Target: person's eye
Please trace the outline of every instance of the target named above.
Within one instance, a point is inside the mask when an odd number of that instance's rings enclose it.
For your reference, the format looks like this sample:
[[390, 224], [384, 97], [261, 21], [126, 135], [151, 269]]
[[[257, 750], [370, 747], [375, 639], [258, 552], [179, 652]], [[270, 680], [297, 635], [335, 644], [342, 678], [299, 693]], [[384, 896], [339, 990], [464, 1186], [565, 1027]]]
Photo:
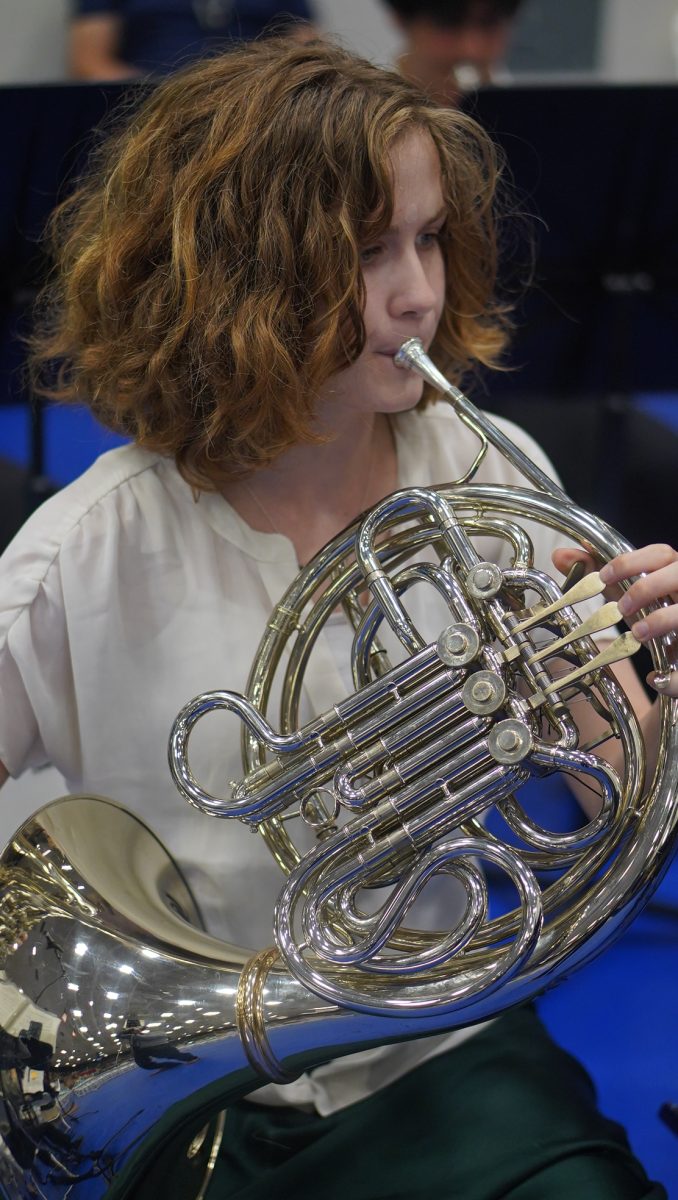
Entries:
[[360, 262], [363, 266], [368, 265], [374, 261], [378, 257], [381, 252], [381, 246], [376, 245], [362, 248], [360, 252]]
[[442, 230], [435, 230], [422, 233], [419, 238], [419, 243], [422, 248], [427, 249], [440, 245], [442, 238]]

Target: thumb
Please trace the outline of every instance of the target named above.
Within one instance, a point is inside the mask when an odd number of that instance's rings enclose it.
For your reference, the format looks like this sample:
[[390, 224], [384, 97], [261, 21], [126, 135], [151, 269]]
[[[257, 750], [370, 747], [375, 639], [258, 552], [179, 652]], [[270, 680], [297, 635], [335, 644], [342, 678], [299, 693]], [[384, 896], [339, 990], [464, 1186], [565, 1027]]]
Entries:
[[[566, 577], [562, 586], [564, 592], [585, 575], [600, 569], [604, 561], [581, 547], [561, 547], [555, 549], [552, 554], [552, 561], [557, 570]], [[605, 589], [604, 595], [607, 601], [618, 600], [623, 593], [623, 589], [614, 585]]]
[[567, 576], [574, 567], [578, 567], [577, 576], [581, 577], [597, 569], [600, 565], [592, 555], [582, 547], [570, 547], [557, 547], [552, 554], [552, 561], [556, 569], [562, 574]]

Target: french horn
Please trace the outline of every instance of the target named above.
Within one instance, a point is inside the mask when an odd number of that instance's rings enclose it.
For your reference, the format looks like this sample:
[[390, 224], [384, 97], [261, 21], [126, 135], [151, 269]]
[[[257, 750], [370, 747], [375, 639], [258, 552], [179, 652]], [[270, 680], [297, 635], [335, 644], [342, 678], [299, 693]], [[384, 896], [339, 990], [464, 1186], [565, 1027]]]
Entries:
[[[150, 830], [116, 802], [92, 796], [64, 796], [28, 820], [9, 843], [1, 862], [0, 1080], [0, 1189], [6, 1200], [97, 1200], [144, 1196], [159, 1180], [164, 1149], [183, 1136], [194, 1197], [204, 1195], [228, 1105], [269, 1080], [283, 1082], [332, 1057], [479, 1022], [529, 999], [588, 961], [622, 931], [658, 885], [675, 844], [677, 703], [662, 696], [658, 765], [649, 779], [642, 730], [609, 664], [634, 652], [637, 642], [616, 628], [620, 613], [613, 602], [580, 608], [604, 589], [596, 572], [561, 586], [535, 566], [527, 525], [546, 524], [605, 562], [630, 547], [611, 527], [579, 508], [432, 364], [415, 338], [397, 352], [398, 365], [418, 371], [478, 436], [478, 455], [463, 477], [441, 487], [397, 491], [331, 541], [299, 574], [270, 617], [244, 696], [224, 690], [198, 696], [177, 715], [169, 745], [170, 772], [185, 798], [205, 815], [237, 819], [260, 831], [284, 876], [275, 913], [275, 945], [255, 952], [226, 944], [202, 931], [180, 872]], [[305, 670], [324, 622], [340, 607], [352, 625], [352, 694], [304, 724], [298, 717]], [[197, 721], [217, 709], [236, 713], [243, 722], [243, 778], [215, 797], [191, 773], [188, 742]], [[597, 795], [598, 812], [566, 830], [519, 798], [524, 784], [561, 773]], [[453, 881], [465, 900], [448, 928], [433, 930], [410, 924], [417, 900], [433, 880]], [[404, 604], [412, 587], [433, 588], [449, 615], [433, 640], [424, 637]], [[472, 481], [490, 444], [524, 473], [524, 489]], [[596, 743], [582, 746], [575, 715], [582, 704], [593, 705], [602, 725]], [[489, 537], [507, 544], [509, 567], [484, 559], [477, 545]], [[618, 742], [621, 766], [615, 770], [596, 750], [610, 737]], [[656, 670], [668, 669], [670, 646], [659, 638], [650, 648]], [[282, 699], [276, 724], [268, 717], [271, 695], [280, 686]], [[611, 640], [602, 650], [593, 636], [607, 629]]]

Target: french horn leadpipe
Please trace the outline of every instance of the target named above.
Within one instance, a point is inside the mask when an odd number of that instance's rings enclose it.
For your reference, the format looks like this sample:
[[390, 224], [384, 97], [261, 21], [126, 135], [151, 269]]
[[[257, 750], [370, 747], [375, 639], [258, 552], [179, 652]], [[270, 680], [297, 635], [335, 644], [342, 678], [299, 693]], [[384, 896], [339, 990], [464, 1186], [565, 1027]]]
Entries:
[[[641, 729], [609, 665], [635, 648], [612, 602], [581, 608], [602, 586], [594, 573], [566, 591], [532, 562], [531, 524], [546, 524], [606, 561], [629, 547], [617, 532], [577, 506], [433, 365], [414, 339], [397, 356], [441, 392], [479, 439], [478, 455], [463, 477], [438, 488], [408, 488], [389, 497], [329, 543], [299, 575], [270, 616], [244, 696], [224, 690], [200, 695], [176, 718], [169, 744], [170, 772], [189, 803], [211, 817], [240, 819], [261, 832], [282, 872], [273, 946], [254, 951], [226, 944], [202, 931], [188, 890], [176, 865], [146, 826], [116, 802], [92, 796], [65, 796], [29, 819], [13, 837], [2, 856], [0, 1012], [0, 1193], [4, 1200], [142, 1197], [167, 1149], [183, 1142], [195, 1175], [194, 1198], [202, 1196], [219, 1142], [222, 1109], [270, 1079], [284, 1081], [328, 1058], [482, 1021], [538, 994], [597, 954], [621, 932], [652, 893], [671, 858], [676, 829], [676, 702], [662, 697], [659, 765], [649, 779]], [[305, 724], [298, 717], [304, 675], [325, 620], [340, 606], [353, 626], [353, 693]], [[243, 778], [220, 796], [208, 793], [190, 771], [189, 740], [196, 722], [215, 709], [237, 713], [243, 723]], [[575, 775], [599, 797], [599, 812], [568, 833], [558, 832], [521, 802], [523, 784], [560, 771]], [[417, 899], [437, 876], [452, 875], [465, 897], [461, 912], [441, 931], [409, 926]], [[618, 770], [580, 741], [573, 713], [592, 702], [623, 752]], [[432, 587], [448, 606], [449, 622], [427, 640], [405, 605], [413, 586]], [[474, 481], [489, 444], [523, 472], [526, 487], [501, 487]], [[493, 878], [499, 877], [512, 889], [513, 905], [496, 917], [488, 910]], [[483, 559], [478, 540], [488, 537], [506, 542], [508, 567]], [[655, 669], [669, 668], [669, 647], [659, 639], [651, 648]], [[269, 716], [271, 692], [282, 678], [280, 713]]]

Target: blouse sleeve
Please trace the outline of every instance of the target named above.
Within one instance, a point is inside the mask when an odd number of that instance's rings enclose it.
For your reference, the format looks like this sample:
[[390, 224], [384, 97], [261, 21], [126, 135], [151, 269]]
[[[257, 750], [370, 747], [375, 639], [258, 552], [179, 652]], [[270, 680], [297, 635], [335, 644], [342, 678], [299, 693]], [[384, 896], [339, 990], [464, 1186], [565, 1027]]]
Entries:
[[65, 764], [74, 752], [73, 689], [69, 658], [67, 623], [65, 618], [58, 562], [48, 542], [31, 536], [29, 523], [13, 542], [0, 560], [0, 759], [12, 776], [18, 776], [28, 768], [41, 766], [55, 758], [46, 746], [63, 746]]
[[25, 768], [42, 766], [46, 761], [46, 755], [40, 742], [38, 726], [20, 670], [10, 647], [9, 638], [5, 637], [0, 648], [0, 760], [12, 776], [18, 776]]

